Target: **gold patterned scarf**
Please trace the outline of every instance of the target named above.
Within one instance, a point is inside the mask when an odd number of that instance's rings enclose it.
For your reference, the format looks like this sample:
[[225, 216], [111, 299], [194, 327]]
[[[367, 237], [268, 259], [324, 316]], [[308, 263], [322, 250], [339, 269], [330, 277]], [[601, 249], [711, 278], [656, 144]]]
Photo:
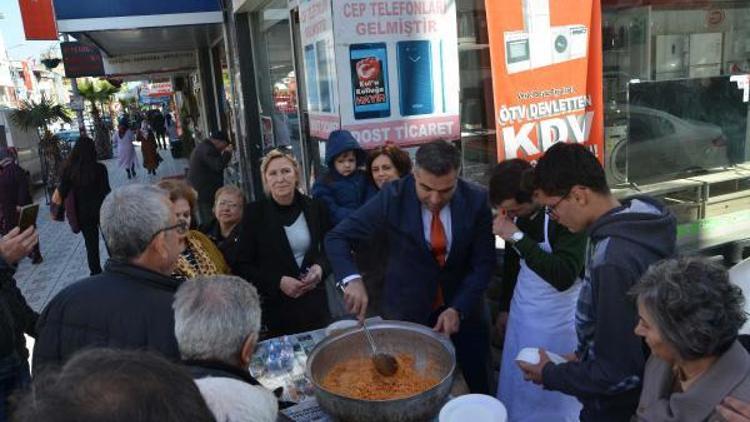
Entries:
[[[211, 275], [226, 274], [230, 271], [221, 253], [211, 240], [202, 233], [191, 230], [186, 237], [186, 250], [178, 257], [177, 265], [172, 276], [181, 279], [188, 279], [203, 275]], [[194, 259], [188, 259], [191, 254]]]

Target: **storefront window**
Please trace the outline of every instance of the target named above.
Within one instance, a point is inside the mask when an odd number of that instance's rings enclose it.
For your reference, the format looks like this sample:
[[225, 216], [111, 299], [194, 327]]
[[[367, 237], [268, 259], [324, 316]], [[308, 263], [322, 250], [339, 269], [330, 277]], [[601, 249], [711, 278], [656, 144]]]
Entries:
[[274, 0], [252, 13], [251, 18], [252, 37], [254, 45], [256, 76], [257, 80], [263, 137], [263, 150], [283, 146], [290, 147], [296, 157], [302, 159], [302, 150], [300, 141], [299, 110], [297, 102], [297, 82], [294, 70], [294, 61], [290, 28], [289, 13], [286, 0]]
[[472, 0], [457, 0], [457, 6], [460, 82], [461, 141], [463, 177], [482, 183], [486, 183], [487, 170], [497, 162], [497, 158], [493, 112], [492, 78], [484, 1]]
[[605, 107], [605, 166], [610, 185], [620, 188], [620, 194], [646, 193], [659, 198], [671, 208], [678, 221], [677, 243], [682, 252], [702, 251], [720, 247], [745, 238], [750, 222], [750, 172], [746, 170], [750, 155], [748, 123], [748, 75], [750, 67], [750, 3], [734, 1], [641, 1], [638, 7], [623, 5], [626, 1], [604, 0], [603, 5], [603, 64]]
[[747, 2], [725, 1], [704, 2], [675, 0], [636, 7], [618, 7], [604, 2], [603, 18], [604, 83], [606, 104], [605, 122], [606, 162], [610, 183], [641, 185], [717, 172], [727, 167], [747, 162], [750, 158], [747, 128], [748, 102], [734, 75], [747, 74], [750, 69], [750, 24], [750, 6]]

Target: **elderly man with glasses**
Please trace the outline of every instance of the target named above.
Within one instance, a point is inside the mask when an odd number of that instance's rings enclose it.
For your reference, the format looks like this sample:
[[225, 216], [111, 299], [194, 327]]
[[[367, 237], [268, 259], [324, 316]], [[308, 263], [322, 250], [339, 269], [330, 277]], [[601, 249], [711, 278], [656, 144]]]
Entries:
[[102, 274], [86, 278], [69, 286], [56, 295], [43, 311], [38, 323], [38, 336], [33, 358], [33, 368], [35, 375], [47, 365], [60, 365], [79, 350], [94, 347], [106, 347], [122, 349], [144, 349], [158, 352], [170, 359], [179, 360], [179, 353], [175, 337], [172, 301], [179, 282], [170, 277], [182, 249], [180, 237], [187, 229], [185, 223], [177, 221], [166, 193], [157, 187], [135, 184], [126, 186], [111, 192], [103, 202], [100, 215], [102, 233], [109, 249], [110, 257]]

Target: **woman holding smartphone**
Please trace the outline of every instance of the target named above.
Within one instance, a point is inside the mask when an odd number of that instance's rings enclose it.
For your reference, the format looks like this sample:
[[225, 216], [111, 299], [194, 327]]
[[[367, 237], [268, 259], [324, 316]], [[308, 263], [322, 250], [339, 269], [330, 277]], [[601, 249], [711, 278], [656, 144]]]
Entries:
[[81, 137], [76, 143], [62, 169], [61, 184], [57, 187], [63, 204], [68, 195], [73, 194], [75, 198], [75, 211], [85, 244], [90, 274], [94, 275], [102, 272], [99, 250], [99, 213], [103, 200], [111, 190], [105, 165], [97, 162], [94, 141], [87, 137]]

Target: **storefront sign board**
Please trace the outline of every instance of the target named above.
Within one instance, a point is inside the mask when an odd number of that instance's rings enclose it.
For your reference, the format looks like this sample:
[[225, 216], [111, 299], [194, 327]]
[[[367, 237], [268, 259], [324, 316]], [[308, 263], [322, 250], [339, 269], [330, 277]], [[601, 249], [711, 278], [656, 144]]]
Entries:
[[99, 50], [96, 46], [78, 42], [63, 42], [60, 44], [62, 54], [66, 77], [71, 78], [93, 76], [104, 76], [104, 69], [101, 54]]
[[197, 58], [194, 51], [189, 51], [185, 52], [174, 52], [156, 53], [138, 54], [109, 57], [104, 57], [104, 68], [107, 76], [128, 76], [146, 74], [161, 73], [190, 70], [197, 67]]
[[554, 1], [550, 0], [510, 0], [501, 2], [486, 0], [488, 30], [490, 40], [498, 150], [498, 160], [521, 158], [533, 161], [556, 142], [576, 142], [589, 146], [599, 159], [603, 160], [603, 114], [601, 9], [600, 1], [586, 0]]
[[438, 139], [453, 140], [460, 138], [458, 50], [455, 0], [372, 1], [360, 0], [302, 0], [300, 4], [300, 18], [303, 44], [307, 98], [312, 136], [325, 139], [331, 131], [340, 128], [350, 130], [364, 148], [372, 148], [389, 142], [399, 145], [412, 145]]
[[459, 100], [459, 79], [456, 4], [453, 0], [374, 1], [334, 0], [334, 25], [336, 37], [336, 65], [340, 95], [342, 128], [350, 130], [364, 148], [369, 148], [392, 142], [398, 145], [413, 145], [438, 139], [453, 140], [460, 138]]

